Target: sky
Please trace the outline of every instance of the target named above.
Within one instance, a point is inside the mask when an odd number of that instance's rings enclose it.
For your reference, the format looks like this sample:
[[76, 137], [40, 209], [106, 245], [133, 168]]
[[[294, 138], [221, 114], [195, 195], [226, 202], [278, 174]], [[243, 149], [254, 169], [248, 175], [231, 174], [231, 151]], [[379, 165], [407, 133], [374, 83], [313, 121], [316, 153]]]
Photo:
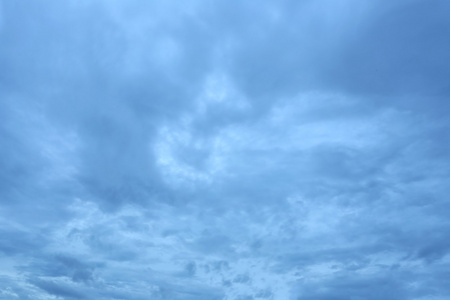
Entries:
[[110, 0], [24, 1], [0, 0], [0, 300], [126, 299], [225, 300], [442, 300], [450, 298], [450, 17], [449, 0], [281, 0], [277, 1], [197, 0], [176, 1]]

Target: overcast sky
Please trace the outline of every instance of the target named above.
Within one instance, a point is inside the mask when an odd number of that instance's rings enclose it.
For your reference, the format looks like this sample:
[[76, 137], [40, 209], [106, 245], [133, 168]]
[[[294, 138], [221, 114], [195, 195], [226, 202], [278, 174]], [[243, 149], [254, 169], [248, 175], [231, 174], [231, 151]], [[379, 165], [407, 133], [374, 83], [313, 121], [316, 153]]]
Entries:
[[92, 299], [251, 300], [449, 300], [450, 291], [450, 0], [283, 0], [275, 1], [201, 0], [167, 1], [121, 0], [70, 0], [26, 1], [0, 0], [0, 300]]

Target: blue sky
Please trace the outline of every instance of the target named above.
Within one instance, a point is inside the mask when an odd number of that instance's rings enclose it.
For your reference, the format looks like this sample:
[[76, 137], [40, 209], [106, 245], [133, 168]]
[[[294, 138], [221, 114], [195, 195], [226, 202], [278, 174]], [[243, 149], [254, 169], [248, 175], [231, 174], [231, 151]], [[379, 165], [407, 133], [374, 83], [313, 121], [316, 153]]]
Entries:
[[450, 2], [442, 0], [376, 0], [186, 1], [88, 0], [0, 1], [0, 299], [46, 299], [297, 300], [441, 300], [450, 298], [450, 168]]

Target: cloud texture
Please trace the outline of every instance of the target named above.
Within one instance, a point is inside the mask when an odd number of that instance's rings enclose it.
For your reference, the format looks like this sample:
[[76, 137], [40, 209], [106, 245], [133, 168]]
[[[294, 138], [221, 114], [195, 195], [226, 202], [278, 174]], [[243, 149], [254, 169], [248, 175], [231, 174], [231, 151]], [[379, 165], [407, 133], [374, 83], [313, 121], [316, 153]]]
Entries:
[[0, 299], [113, 299], [336, 300], [351, 299], [440, 300], [449, 298], [450, 258], [450, 135], [450, 84], [450, 3], [442, 0], [359, 1], [355, 0], [251, 1], [59, 1], [0, 1]]

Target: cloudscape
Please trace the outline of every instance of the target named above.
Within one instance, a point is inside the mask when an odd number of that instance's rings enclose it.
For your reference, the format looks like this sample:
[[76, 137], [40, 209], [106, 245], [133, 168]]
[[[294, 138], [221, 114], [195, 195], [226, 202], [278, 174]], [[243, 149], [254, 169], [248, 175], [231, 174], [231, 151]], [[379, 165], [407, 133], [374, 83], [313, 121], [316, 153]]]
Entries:
[[450, 2], [445, 0], [282, 0], [278, 1], [196, 0], [177, 1], [111, 0], [24, 1], [0, 0], [0, 300], [124, 299], [227, 300], [450, 300]]

